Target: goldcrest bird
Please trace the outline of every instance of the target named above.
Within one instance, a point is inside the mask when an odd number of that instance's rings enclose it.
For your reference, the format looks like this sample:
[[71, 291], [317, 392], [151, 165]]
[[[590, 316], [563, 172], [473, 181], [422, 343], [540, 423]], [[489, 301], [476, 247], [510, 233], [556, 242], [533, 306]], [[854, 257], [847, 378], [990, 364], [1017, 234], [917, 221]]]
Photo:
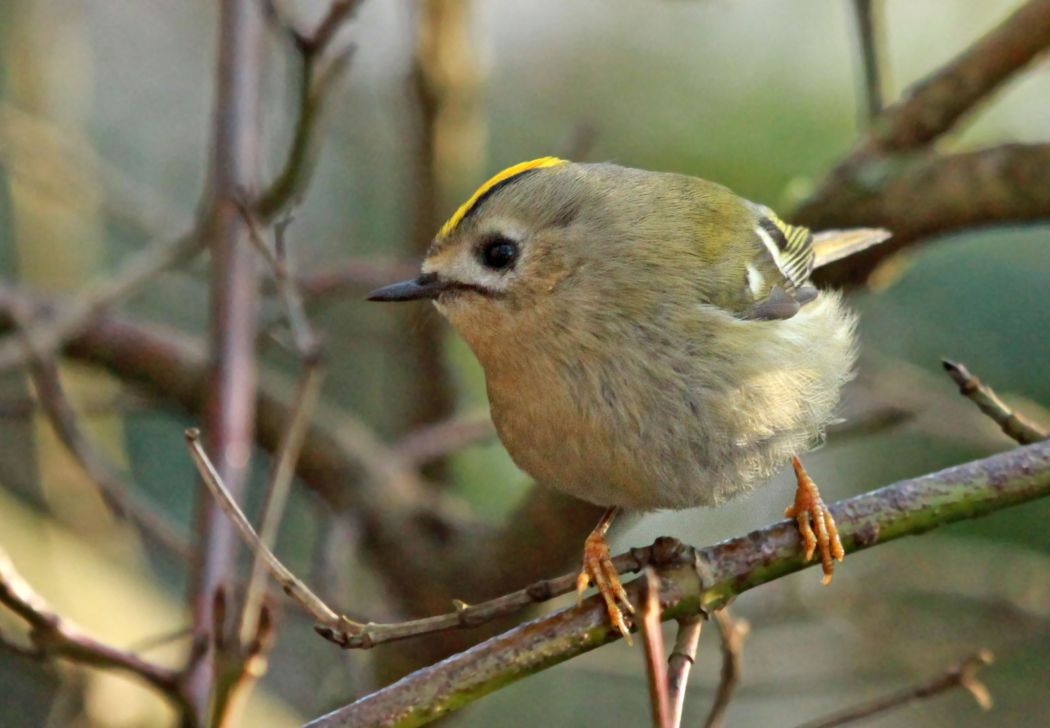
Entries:
[[819, 546], [827, 580], [843, 554], [830, 514], [796, 456], [819, 442], [855, 360], [854, 319], [834, 292], [818, 292], [808, 281], [813, 268], [880, 242], [889, 236], [882, 230], [839, 231], [815, 237], [806, 229], [784, 223], [768, 208], [745, 200], [724, 187], [698, 178], [601, 164], [582, 164], [546, 157], [510, 167], [483, 184], [438, 231], [417, 278], [371, 292], [374, 301], [431, 299], [469, 345], [484, 368], [493, 422], [514, 463], [538, 481], [609, 509], [585, 543], [579, 593], [593, 581], [605, 600], [613, 625], [627, 638], [628, 628], [621, 609], [633, 610], [611, 561], [604, 535], [619, 509], [648, 510], [714, 506], [747, 491], [791, 460], [799, 480], [796, 500], [786, 513], [799, 521], [808, 560]]

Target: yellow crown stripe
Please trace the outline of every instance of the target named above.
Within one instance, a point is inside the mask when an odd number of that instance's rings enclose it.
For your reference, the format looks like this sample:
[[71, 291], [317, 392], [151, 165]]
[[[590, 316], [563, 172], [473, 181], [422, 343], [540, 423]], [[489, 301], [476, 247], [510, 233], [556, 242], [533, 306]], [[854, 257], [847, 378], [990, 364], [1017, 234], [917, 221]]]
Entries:
[[550, 156], [520, 163], [505, 169], [494, 176], [479, 187], [466, 202], [462, 204], [441, 228], [438, 234], [439, 238], [447, 237], [459, 224], [484, 195], [497, 185], [527, 171], [564, 164], [565, 160]]

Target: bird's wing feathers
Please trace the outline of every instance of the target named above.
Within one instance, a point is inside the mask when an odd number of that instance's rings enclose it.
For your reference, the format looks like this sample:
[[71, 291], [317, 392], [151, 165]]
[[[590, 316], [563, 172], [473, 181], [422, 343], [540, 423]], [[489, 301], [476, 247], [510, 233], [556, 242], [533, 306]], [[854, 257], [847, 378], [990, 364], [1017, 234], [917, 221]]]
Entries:
[[821, 231], [813, 236], [813, 249], [815, 254], [813, 267], [818, 268], [867, 249], [888, 240], [892, 235], [888, 230], [876, 228], [859, 228], [855, 229]]
[[813, 243], [814, 237], [806, 227], [788, 225], [767, 207], [755, 206], [758, 214], [755, 233], [786, 283], [795, 288], [803, 286], [813, 271], [815, 257]]
[[815, 269], [862, 251], [887, 240], [891, 235], [888, 230], [873, 228], [825, 231], [814, 235], [807, 228], [786, 223], [767, 207], [750, 203], [756, 217], [754, 230], [757, 241], [756, 253], [748, 267], [748, 276], [754, 303], [743, 312], [746, 318], [766, 320], [791, 318], [807, 303], [816, 297], [816, 289], [809, 284], [809, 279]]
[[738, 313], [746, 319], [770, 320], [791, 318], [807, 303], [816, 297], [816, 290], [807, 283], [814, 266], [815, 254], [813, 244], [814, 237], [807, 228], [787, 224], [768, 208], [758, 205], [751, 205], [754, 215], [752, 253], [747, 264], [747, 303]]

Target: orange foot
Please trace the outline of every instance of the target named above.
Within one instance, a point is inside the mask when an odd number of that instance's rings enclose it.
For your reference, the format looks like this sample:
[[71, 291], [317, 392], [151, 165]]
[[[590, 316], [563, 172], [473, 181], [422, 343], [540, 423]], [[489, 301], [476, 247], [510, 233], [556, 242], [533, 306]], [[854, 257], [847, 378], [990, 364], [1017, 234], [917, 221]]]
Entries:
[[602, 517], [598, 524], [585, 541], [583, 557], [583, 567], [577, 579], [578, 600], [582, 602], [584, 591], [593, 583], [605, 601], [611, 623], [621, 634], [628, 644], [632, 644], [630, 633], [622, 609], [633, 615], [635, 611], [619, 579], [618, 572], [612, 562], [608, 545], [605, 539], [605, 535], [617, 513], [618, 508], [610, 508]]
[[817, 487], [803, 467], [799, 459], [794, 456], [792, 463], [796, 475], [797, 485], [794, 504], [785, 510], [785, 517], [795, 519], [804, 543], [804, 561], [812, 559], [817, 546], [820, 547], [823, 575], [823, 584], [828, 585], [832, 579], [835, 559], [840, 562], [844, 559], [844, 551], [832, 516], [821, 498]]

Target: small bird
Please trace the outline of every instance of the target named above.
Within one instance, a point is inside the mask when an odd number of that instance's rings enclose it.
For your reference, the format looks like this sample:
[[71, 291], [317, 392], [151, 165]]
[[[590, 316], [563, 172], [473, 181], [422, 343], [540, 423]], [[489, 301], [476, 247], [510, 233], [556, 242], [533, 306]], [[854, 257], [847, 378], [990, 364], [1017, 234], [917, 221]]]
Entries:
[[608, 509], [585, 542], [578, 594], [593, 583], [604, 598], [613, 626], [630, 639], [623, 611], [634, 612], [613, 565], [604, 534], [622, 509], [647, 510], [716, 506], [747, 491], [791, 461], [799, 483], [794, 502], [784, 515], [797, 519], [808, 561], [819, 546], [826, 584], [843, 553], [832, 518], [797, 456], [819, 443], [855, 361], [854, 319], [835, 292], [818, 292], [808, 280], [814, 268], [886, 240], [886, 231], [869, 229], [830, 232], [816, 236], [718, 184], [688, 176], [546, 157], [509, 167], [481, 185], [439, 230], [415, 279], [383, 287], [368, 295], [373, 302], [431, 299], [469, 345], [484, 369], [492, 417], [498, 434], [516, 464], [537, 481]]

